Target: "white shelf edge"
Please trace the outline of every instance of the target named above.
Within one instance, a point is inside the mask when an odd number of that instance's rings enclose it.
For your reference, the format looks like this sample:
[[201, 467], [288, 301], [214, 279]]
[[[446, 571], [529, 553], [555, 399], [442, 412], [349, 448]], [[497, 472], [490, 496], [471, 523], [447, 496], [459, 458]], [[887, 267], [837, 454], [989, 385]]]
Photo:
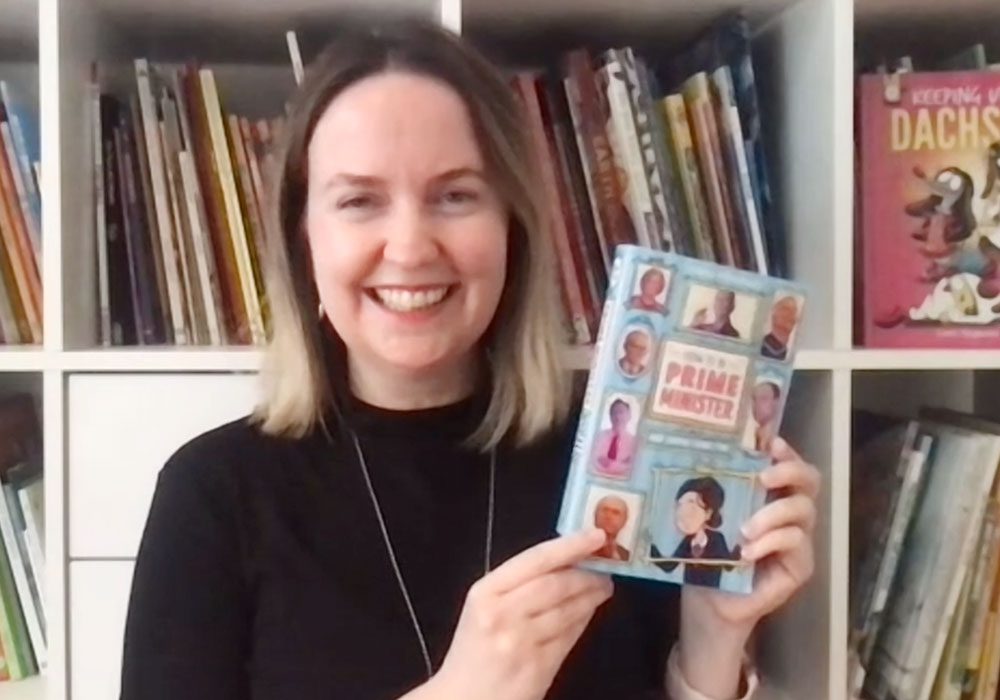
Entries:
[[1000, 348], [987, 350], [916, 349], [912, 350], [880, 349], [857, 349], [843, 353], [848, 368], [856, 370], [951, 370], [974, 369], [1000, 369]]
[[178, 349], [174, 348], [152, 349], [131, 349], [67, 351], [58, 354], [58, 365], [67, 372], [149, 372], [155, 371], [170, 372], [250, 372], [259, 370], [262, 359], [262, 351], [258, 348], [234, 349]]
[[5, 700], [43, 700], [47, 697], [46, 692], [46, 679], [42, 676], [34, 676], [23, 680], [0, 683], [0, 692]]
[[9, 372], [34, 371], [41, 371], [45, 369], [45, 352], [36, 346], [0, 346], [0, 373]]

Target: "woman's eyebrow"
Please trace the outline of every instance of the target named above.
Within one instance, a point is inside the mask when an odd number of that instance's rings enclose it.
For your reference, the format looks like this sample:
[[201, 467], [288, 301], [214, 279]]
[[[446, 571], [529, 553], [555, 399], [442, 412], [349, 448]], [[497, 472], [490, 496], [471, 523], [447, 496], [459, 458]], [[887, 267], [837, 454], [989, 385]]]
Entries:
[[433, 182], [440, 182], [457, 179], [462, 177], [469, 176], [475, 177], [481, 179], [486, 179], [483, 170], [479, 168], [471, 166], [462, 166], [447, 170], [431, 178]]
[[325, 180], [321, 189], [326, 190], [340, 185], [367, 187], [373, 187], [382, 184], [383, 180], [379, 177], [368, 175], [343, 172], [335, 173]]

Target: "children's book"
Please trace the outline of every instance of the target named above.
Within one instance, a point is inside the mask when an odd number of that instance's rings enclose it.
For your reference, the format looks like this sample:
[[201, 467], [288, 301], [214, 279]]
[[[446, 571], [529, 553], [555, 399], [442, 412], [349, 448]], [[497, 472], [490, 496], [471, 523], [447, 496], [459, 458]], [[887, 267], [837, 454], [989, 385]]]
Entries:
[[1000, 74], [983, 71], [933, 73], [901, 73], [861, 76], [859, 88], [862, 221], [861, 229], [863, 345], [870, 347], [997, 347], [1000, 343]]
[[585, 562], [585, 567], [615, 574], [750, 593], [754, 567], [743, 560], [740, 528], [768, 499], [757, 475], [770, 463], [769, 450], [778, 430], [790, 386], [797, 333], [807, 292], [801, 285], [682, 256], [624, 244], [617, 248], [558, 524], [560, 534], [598, 526], [607, 533], [606, 545]]

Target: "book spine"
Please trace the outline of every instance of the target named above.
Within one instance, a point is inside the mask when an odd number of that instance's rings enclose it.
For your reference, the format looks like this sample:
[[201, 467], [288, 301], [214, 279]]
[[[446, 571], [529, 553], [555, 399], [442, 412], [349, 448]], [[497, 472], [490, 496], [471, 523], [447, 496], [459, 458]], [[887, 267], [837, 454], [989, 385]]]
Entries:
[[[724, 66], [707, 80], [709, 99], [713, 109], [712, 116], [714, 123], [714, 142], [718, 158], [717, 162], [722, 179], [721, 185], [725, 195], [726, 210], [732, 237], [732, 245], [740, 268], [754, 271], [757, 265], [753, 252], [753, 246], [748, 213], [744, 202], [737, 158], [732, 141], [731, 116], [729, 112], [729, 104], [723, 102], [724, 96], [717, 76], [724, 74], [728, 79], [728, 68]], [[738, 140], [735, 150], [742, 151], [742, 143]], [[735, 137], [740, 139], [738, 121]]]
[[607, 268], [604, 258], [605, 247], [597, 232], [590, 195], [579, 153], [562, 80], [554, 76], [547, 84], [547, 101], [550, 106], [552, 132], [573, 218], [577, 225], [583, 260], [582, 264], [592, 290], [592, 316], [594, 325], [591, 335], [596, 338], [596, 326], [600, 316], [603, 297], [607, 284]]
[[118, 102], [108, 99], [102, 107], [102, 149], [104, 154], [101, 175], [104, 181], [103, 192], [105, 218], [110, 328], [112, 345], [136, 345], [137, 329], [135, 315], [132, 274], [124, 228], [124, 209], [118, 181], [119, 166], [117, 160], [118, 153], [115, 141], [115, 133], [118, 129], [119, 113]]
[[[560, 134], [557, 99], [546, 80], [541, 78], [535, 81], [542, 113], [549, 158], [553, 167], [563, 221], [569, 238], [569, 245], [583, 303], [589, 338], [596, 336], [600, 302], [593, 267], [588, 260], [581, 209], [577, 204], [572, 188], [571, 176], [566, 155], [565, 143]], [[598, 259], [597, 266], [601, 264]]]
[[220, 179], [225, 215], [229, 225], [242, 293], [246, 308], [252, 342], [261, 345], [265, 339], [258, 292], [255, 282], [249, 248], [249, 242], [239, 203], [219, 97], [213, 74], [208, 68], [199, 71], [216, 170]]
[[152, 345], [165, 340], [161, 330], [162, 318], [156, 286], [155, 268], [148, 250], [138, 189], [136, 181], [136, 169], [130, 117], [123, 112], [115, 133], [116, 149], [119, 153], [118, 162], [118, 186], [123, 208], [123, 224], [130, 275], [137, 340], [140, 345]]
[[20, 212], [27, 230], [29, 242], [36, 267], [41, 268], [41, 250], [39, 224], [34, 216], [19, 164], [10, 123], [10, 116], [8, 112], [8, 120], [0, 123], [0, 134], [2, 132], [3, 146], [9, 166]]
[[[2, 343], [11, 345], [20, 343], [20, 334], [11, 296], [9, 291], [8, 284], [4, 278], [4, 265], [0, 262], [0, 331], [2, 331]], [[2, 242], [0, 242], [0, 261], [5, 259]]]
[[709, 216], [719, 263], [729, 266], [735, 266], [737, 261], [731, 244], [731, 234], [727, 219], [724, 193], [721, 187], [722, 174], [719, 170], [713, 146], [713, 127], [712, 110], [704, 74], [696, 74], [684, 85], [684, 98], [692, 128], [696, 152], [701, 170], [701, 181], [704, 188]]
[[106, 219], [106, 208], [104, 188], [105, 174], [102, 119], [103, 115], [102, 103], [111, 97], [102, 97], [99, 83], [95, 80], [90, 83], [91, 131], [92, 183], [91, 189], [94, 244], [97, 255], [98, 338], [101, 346], [110, 347], [112, 341]]
[[23, 238], [23, 230], [15, 222], [15, 212], [11, 207], [7, 195], [7, 187], [9, 183], [9, 176], [5, 157], [0, 154], [0, 232], [10, 260], [14, 281], [18, 288], [20, 297], [22, 301], [28, 333], [27, 337], [34, 343], [40, 343], [42, 339], [40, 289], [37, 271], [33, 264], [31, 254]]
[[[42, 529], [26, 487], [17, 490], [21, 511], [24, 518], [24, 526], [25, 543], [31, 562], [32, 569], [35, 573], [36, 580], [41, 588], [46, 580], [46, 570]], [[46, 597], [41, 594], [39, 601], [43, 618], [48, 619], [46, 608]]]
[[182, 75], [186, 90], [186, 102], [190, 110], [192, 141], [191, 153], [197, 168], [200, 190], [205, 209], [206, 219], [223, 298], [222, 309], [227, 341], [233, 344], [249, 344], [252, 339], [232, 238], [226, 216], [220, 178], [213, 153], [205, 101], [202, 96], [202, 89], [196, 66], [189, 66]]
[[623, 194], [638, 241], [641, 245], [659, 250], [661, 246], [655, 230], [654, 217], [633, 118], [623, 69], [613, 52], [605, 52], [604, 63], [598, 71], [598, 75], [603, 83], [610, 114], [607, 131], [615, 161], [624, 174]]
[[190, 232], [187, 226], [184, 197], [180, 191], [180, 178], [177, 159], [177, 154], [180, 150], [180, 130], [174, 101], [164, 87], [160, 100], [160, 107], [163, 117], [160, 126], [161, 149], [164, 155], [167, 192], [172, 218], [175, 223], [175, 230], [176, 253], [181, 275], [185, 316], [189, 344], [197, 345], [206, 343], [207, 333], [204, 323], [203, 303], [194, 268]]
[[611, 266], [617, 244], [637, 243], [637, 236], [625, 203], [621, 179], [606, 126], [610, 120], [606, 94], [599, 88], [597, 75], [585, 50], [570, 52], [566, 60], [569, 77], [567, 84], [567, 92], [571, 107], [577, 114], [582, 149], [591, 165], [594, 183], [594, 193], [606, 247], [607, 270]]
[[132, 120], [131, 140], [135, 149], [134, 168], [138, 185], [137, 192], [141, 196], [139, 200], [139, 209], [142, 213], [142, 226], [138, 229], [142, 236], [144, 248], [149, 251], [156, 285], [157, 299], [156, 308], [159, 312], [157, 322], [159, 342], [170, 344], [175, 343], [171, 313], [171, 309], [156, 215], [153, 189], [151, 181], [142, 110], [137, 94], [132, 96], [130, 113]]
[[0, 491], [0, 535], [3, 539], [15, 586], [28, 636], [28, 640], [34, 652], [34, 656], [39, 668], [44, 670], [47, 658], [44, 631], [44, 624], [40, 619], [33, 602], [34, 597], [28, 578], [25, 557], [20, 547], [14, 526], [7, 494], [9, 487], [3, 486]]
[[231, 114], [226, 118], [227, 135], [231, 150], [231, 161], [235, 164], [236, 188], [241, 214], [246, 225], [251, 265], [261, 313], [261, 322], [264, 329], [270, 327], [270, 311], [265, 291], [263, 263], [264, 240], [263, 229], [259, 210], [256, 205], [246, 152], [238, 117]]
[[27, 677], [35, 671], [29, 648], [30, 644], [24, 622], [13, 577], [12, 563], [7, 554], [2, 536], [0, 536], [0, 643], [6, 662], [7, 676], [9, 680], [16, 681]]
[[196, 257], [196, 264], [201, 288], [204, 292], [206, 321], [211, 345], [218, 346], [223, 344], [225, 338], [224, 325], [221, 320], [224, 314], [222, 307], [223, 301], [214, 262], [209, 230], [199, 189], [195, 162], [191, 154], [183, 150], [178, 156], [184, 193], [187, 200], [187, 211]]
[[548, 216], [548, 226], [556, 255], [566, 306], [575, 340], [579, 344], [590, 343], [590, 332], [580, 286], [573, 260], [570, 240], [559, 204], [558, 184], [548, 149], [543, 120], [533, 75], [521, 73], [515, 77], [516, 86], [528, 119], [536, 158], [549, 207]]
[[664, 97], [662, 104], [670, 135], [680, 184], [686, 202], [692, 228], [692, 235], [695, 255], [704, 260], [717, 262], [719, 257], [715, 250], [712, 236], [711, 223], [703, 193], [700, 170], [684, 99], [680, 94]]
[[[41, 211], [40, 192], [31, 165], [32, 158], [37, 158], [37, 130], [30, 116], [18, 108], [17, 103], [13, 98], [9, 83], [0, 79], [0, 99], [4, 104], [10, 125], [17, 156], [16, 160], [29, 202], [28, 213], [34, 221], [33, 231], [39, 236], [35, 243], [36, 250], [41, 251]], [[29, 129], [32, 135], [29, 139]]]
[[646, 185], [652, 217], [651, 222], [652, 234], [657, 243], [657, 247], [668, 252], [680, 252], [678, 227], [675, 214], [668, 206], [665, 180], [661, 176], [658, 152], [655, 144], [652, 117], [647, 107], [649, 100], [643, 94], [643, 89], [649, 87], [640, 83], [638, 60], [630, 47], [616, 52], [623, 70], [627, 89], [640, 161], [643, 171], [643, 180]]
[[177, 252], [178, 245], [175, 236], [173, 213], [171, 209], [166, 178], [166, 166], [161, 145], [160, 129], [156, 105], [153, 94], [150, 67], [146, 59], [136, 59], [135, 68], [149, 170], [153, 193], [155, 214], [166, 287], [173, 342], [177, 345], [189, 344], [184, 303], [184, 292]]

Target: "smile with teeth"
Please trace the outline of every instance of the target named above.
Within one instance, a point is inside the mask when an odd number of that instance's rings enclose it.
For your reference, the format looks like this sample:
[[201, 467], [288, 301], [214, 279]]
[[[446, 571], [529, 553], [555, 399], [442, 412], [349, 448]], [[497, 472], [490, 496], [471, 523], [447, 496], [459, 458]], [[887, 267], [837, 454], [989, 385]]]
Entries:
[[451, 286], [440, 286], [442, 287], [422, 288], [416, 291], [398, 288], [375, 288], [371, 290], [373, 297], [389, 310], [399, 312], [409, 312], [429, 308], [442, 302], [451, 290]]

